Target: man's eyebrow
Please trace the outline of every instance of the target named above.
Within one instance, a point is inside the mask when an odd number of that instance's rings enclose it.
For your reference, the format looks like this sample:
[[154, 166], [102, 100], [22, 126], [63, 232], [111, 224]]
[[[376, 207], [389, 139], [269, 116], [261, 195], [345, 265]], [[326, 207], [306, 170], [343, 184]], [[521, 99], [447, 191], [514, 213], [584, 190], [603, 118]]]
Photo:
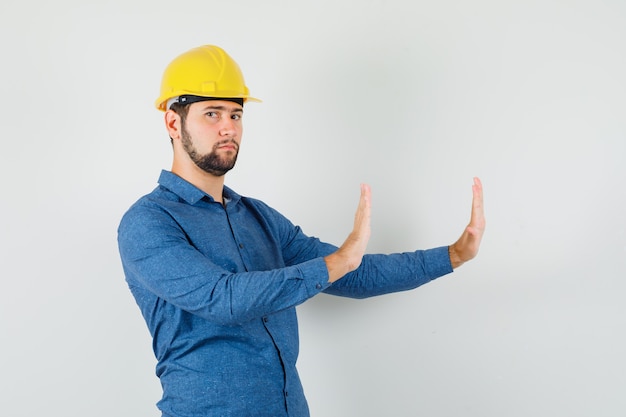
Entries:
[[232, 108], [224, 106], [214, 105], [208, 105], [204, 107], [203, 106], [203, 111], [210, 110], [230, 111], [231, 112], [243, 112], [243, 108]]

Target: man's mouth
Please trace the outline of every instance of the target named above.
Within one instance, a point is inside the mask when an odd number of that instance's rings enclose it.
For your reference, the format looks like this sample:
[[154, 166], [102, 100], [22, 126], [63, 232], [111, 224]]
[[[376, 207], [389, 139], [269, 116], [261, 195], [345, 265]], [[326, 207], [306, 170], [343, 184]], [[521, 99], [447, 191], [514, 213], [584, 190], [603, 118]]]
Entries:
[[225, 143], [223, 143], [218, 145], [218, 149], [222, 149], [229, 150], [237, 151], [239, 147], [237, 143], [233, 141], [229, 141]]

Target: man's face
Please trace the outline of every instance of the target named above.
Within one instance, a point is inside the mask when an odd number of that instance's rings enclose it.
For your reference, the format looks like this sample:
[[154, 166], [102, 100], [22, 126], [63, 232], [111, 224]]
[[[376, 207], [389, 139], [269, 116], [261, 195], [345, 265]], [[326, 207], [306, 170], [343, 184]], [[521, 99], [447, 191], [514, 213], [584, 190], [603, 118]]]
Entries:
[[239, 104], [228, 101], [205, 101], [191, 104], [181, 130], [181, 142], [184, 149], [191, 159], [199, 168], [208, 173], [217, 176], [222, 176], [234, 167], [238, 154], [239, 146], [243, 129], [242, 124], [243, 109]]

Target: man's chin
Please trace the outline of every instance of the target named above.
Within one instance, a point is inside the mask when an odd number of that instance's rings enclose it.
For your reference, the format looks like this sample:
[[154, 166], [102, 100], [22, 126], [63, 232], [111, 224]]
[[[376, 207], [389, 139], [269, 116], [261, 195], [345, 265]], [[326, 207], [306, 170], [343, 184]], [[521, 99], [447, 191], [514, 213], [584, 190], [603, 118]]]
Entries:
[[234, 164], [231, 165], [227, 167], [204, 167], [200, 166], [201, 169], [206, 172], [212, 175], [217, 177], [221, 177], [223, 176], [232, 169], [234, 168]]

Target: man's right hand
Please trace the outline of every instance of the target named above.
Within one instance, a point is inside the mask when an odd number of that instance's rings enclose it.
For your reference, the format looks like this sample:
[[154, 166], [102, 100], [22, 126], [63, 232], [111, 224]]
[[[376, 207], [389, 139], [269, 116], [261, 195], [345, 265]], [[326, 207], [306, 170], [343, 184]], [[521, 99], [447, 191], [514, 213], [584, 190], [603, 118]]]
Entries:
[[357, 269], [360, 265], [368, 243], [371, 233], [370, 225], [371, 217], [371, 190], [368, 184], [361, 184], [361, 192], [359, 204], [355, 215], [354, 226], [352, 231], [341, 247], [335, 252], [329, 255], [324, 258], [329, 274], [329, 282], [334, 282], [353, 270]]
[[460, 238], [453, 244], [449, 246], [449, 254], [452, 267], [456, 269], [464, 263], [472, 259], [477, 255], [484, 232], [486, 223], [483, 205], [483, 191], [482, 184], [479, 178], [475, 177], [473, 187], [472, 185], [473, 195], [472, 206], [470, 222], [463, 232]]

